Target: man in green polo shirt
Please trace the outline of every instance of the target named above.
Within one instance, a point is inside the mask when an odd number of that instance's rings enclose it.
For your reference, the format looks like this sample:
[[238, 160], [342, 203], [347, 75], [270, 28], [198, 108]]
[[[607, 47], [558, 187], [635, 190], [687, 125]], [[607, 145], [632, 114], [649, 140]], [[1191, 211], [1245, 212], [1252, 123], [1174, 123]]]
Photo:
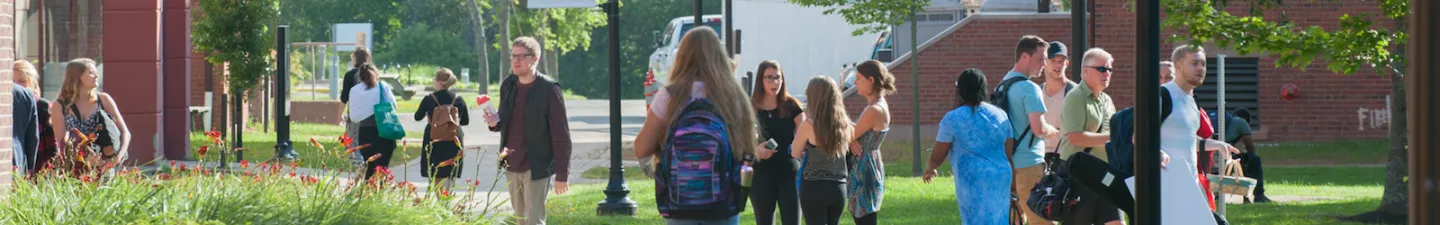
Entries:
[[[1103, 91], [1108, 87], [1113, 71], [1113, 56], [1101, 48], [1093, 48], [1085, 52], [1081, 66], [1082, 74], [1082, 84], [1067, 94], [1062, 108], [1061, 147], [1061, 159], [1067, 159], [1079, 152], [1086, 152], [1108, 162], [1104, 146], [1110, 139], [1108, 122], [1116, 111], [1110, 96]], [[1117, 206], [1094, 191], [1077, 184], [1072, 190], [1080, 196], [1080, 200], [1066, 218], [1062, 218], [1062, 224], [1103, 224], [1110, 225], [1123, 224]]]

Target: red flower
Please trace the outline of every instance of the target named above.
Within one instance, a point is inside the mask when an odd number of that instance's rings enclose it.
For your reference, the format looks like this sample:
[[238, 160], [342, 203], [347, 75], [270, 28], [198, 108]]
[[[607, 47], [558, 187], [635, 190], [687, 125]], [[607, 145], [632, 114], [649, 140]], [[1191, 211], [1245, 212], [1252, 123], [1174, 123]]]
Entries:
[[173, 160], [169, 160], [169, 166], [173, 168], [174, 166], [175, 168], [176, 163], [177, 162]]
[[350, 146], [353, 141], [354, 140], [349, 137], [345, 136], [340, 136], [338, 139], [342, 145], [347, 146], [347, 147]]
[[203, 146], [198, 150], [198, 154], [203, 156], [204, 155], [206, 154], [208, 150], [208, 146]]
[[83, 175], [80, 177], [82, 181], [87, 183], [92, 182], [92, 178], [88, 175]]
[[206, 132], [205, 131], [206, 136], [213, 142], [216, 144], [220, 144], [222, 135], [218, 130], [214, 130]]
[[293, 169], [298, 167], [298, 163], [295, 161], [291, 161], [291, 163], [290, 167]]
[[241, 160], [240, 164], [242, 168], [248, 168], [249, 164], [250, 163], [246, 160]]
[[308, 176], [301, 176], [301, 180], [308, 184], [314, 184], [318, 183], [318, 179], [314, 177], [310, 176], [306, 175]]
[[447, 197], [451, 196], [451, 194], [450, 190], [442, 190], [441, 193], [442, 197]]

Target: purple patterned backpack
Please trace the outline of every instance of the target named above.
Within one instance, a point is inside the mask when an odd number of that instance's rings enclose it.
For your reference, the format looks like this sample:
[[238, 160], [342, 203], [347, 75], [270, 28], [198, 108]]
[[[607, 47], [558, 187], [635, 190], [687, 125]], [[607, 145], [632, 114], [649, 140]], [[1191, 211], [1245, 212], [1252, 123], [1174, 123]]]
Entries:
[[673, 219], [699, 219], [704, 220], [723, 219], [736, 215], [744, 210], [748, 194], [748, 190], [740, 185], [740, 169], [743, 161], [734, 157], [728, 138], [727, 128], [724, 119], [715, 110], [715, 106], [706, 99], [700, 98], [688, 102], [668, 130], [670, 135], [666, 140], [660, 153], [655, 175], [657, 208], [663, 217]]

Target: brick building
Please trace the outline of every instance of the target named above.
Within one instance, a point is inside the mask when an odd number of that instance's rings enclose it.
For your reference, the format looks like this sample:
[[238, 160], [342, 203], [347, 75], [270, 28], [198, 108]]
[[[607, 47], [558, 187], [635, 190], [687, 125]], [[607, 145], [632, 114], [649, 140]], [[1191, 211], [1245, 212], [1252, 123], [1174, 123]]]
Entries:
[[[15, 59], [15, 27], [13, 22], [15, 13], [15, 0], [0, 0], [0, 156], [9, 156], [13, 154], [13, 135], [12, 104], [13, 98], [11, 94], [13, 81], [11, 68]], [[0, 192], [7, 192], [12, 184], [14, 176], [12, 166], [0, 166]], [[0, 157], [0, 165], [11, 165], [14, 157]]]
[[[1323, 62], [1318, 61], [1303, 69], [1275, 66], [1275, 58], [1259, 54], [1241, 55], [1229, 50], [1207, 45], [1207, 56], [1227, 55], [1227, 107], [1244, 106], [1257, 114], [1255, 127], [1257, 140], [1272, 141], [1310, 141], [1348, 139], [1371, 139], [1385, 137], [1388, 131], [1387, 104], [1391, 83], [1388, 76], [1380, 76], [1368, 67], [1355, 74], [1343, 75], [1330, 72]], [[1040, 36], [1048, 41], [1061, 41], [1071, 46], [1070, 13], [998, 12], [980, 12], [969, 16], [919, 46], [921, 138], [934, 137], [935, 125], [954, 104], [953, 81], [960, 71], [973, 67], [985, 71], [992, 88], [1015, 62], [1014, 47], [1020, 36], [1031, 34]], [[1135, 50], [1135, 13], [1125, 6], [1126, 0], [1098, 0], [1093, 3], [1088, 47], [1102, 47], [1114, 55], [1116, 71], [1108, 93], [1114, 98], [1117, 108], [1134, 106]], [[1293, 23], [1300, 26], [1316, 25], [1328, 29], [1338, 28], [1339, 15], [1379, 14], [1378, 2], [1318, 1], [1314, 2], [1287, 2], [1282, 9], [1273, 10], [1265, 15], [1284, 15]], [[899, 126], [897, 137], [908, 137], [914, 109], [911, 102], [913, 87], [911, 73], [914, 56], [907, 54], [890, 63], [890, 70], [897, 78], [898, 93], [891, 97], [892, 121]], [[1200, 87], [1196, 92], [1200, 104], [1214, 112], [1214, 88]], [[1280, 98], [1282, 87], [1294, 83], [1301, 91], [1298, 99], [1289, 102]], [[1206, 85], [1213, 86], [1218, 62], [1212, 58]], [[1246, 6], [1235, 4], [1226, 10], [1237, 15], [1246, 15]], [[1162, 58], [1167, 61], [1174, 43], [1163, 43]], [[863, 100], [852, 96], [847, 105], [861, 105]], [[1174, 29], [1164, 29], [1161, 37], [1168, 37], [1176, 33]], [[1394, 26], [1387, 22], [1379, 22], [1379, 26]]]

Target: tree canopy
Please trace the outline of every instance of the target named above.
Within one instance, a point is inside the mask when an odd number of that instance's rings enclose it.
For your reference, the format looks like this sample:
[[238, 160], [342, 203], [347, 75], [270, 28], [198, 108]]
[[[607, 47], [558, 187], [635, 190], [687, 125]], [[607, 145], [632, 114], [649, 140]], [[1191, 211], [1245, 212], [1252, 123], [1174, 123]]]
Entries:
[[272, 65], [273, 59], [272, 50], [275, 48], [273, 26], [280, 9], [277, 0], [209, 0], [197, 2], [199, 7], [192, 25], [192, 40], [199, 52], [213, 52], [205, 59], [209, 62], [216, 64], [228, 63], [228, 80], [232, 93], [242, 93], [253, 88], [268, 77], [273, 71]]
[[930, 0], [787, 0], [800, 6], [828, 8], [823, 12], [827, 15], [839, 14], [845, 18], [848, 23], [863, 26], [851, 33], [856, 36], [868, 33], [876, 33], [889, 30], [890, 26], [907, 22], [911, 15], [917, 11], [921, 11], [930, 4]]

